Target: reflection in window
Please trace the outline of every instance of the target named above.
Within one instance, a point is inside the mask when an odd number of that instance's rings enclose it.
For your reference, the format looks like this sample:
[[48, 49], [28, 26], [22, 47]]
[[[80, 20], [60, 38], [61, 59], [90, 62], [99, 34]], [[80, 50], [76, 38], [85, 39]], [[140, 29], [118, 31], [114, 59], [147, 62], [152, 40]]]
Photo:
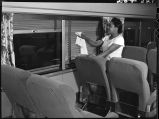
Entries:
[[47, 15], [40, 15], [32, 14], [34, 15], [28, 14], [15, 14], [13, 23], [14, 27], [14, 38], [13, 36], [14, 41], [15, 59], [16, 67], [21, 68], [26, 70], [30, 70], [40, 68], [48, 68], [48, 66], [55, 67], [53, 68], [57, 70], [61, 69], [61, 55], [62, 33], [61, 20], [59, 20], [55, 19], [55, 17]]
[[31, 69], [43, 67], [47, 66], [60, 64], [61, 60], [60, 61], [61, 57], [60, 53], [62, 49], [55, 44], [61, 44], [61, 32], [57, 32], [55, 33], [41, 33], [33, 34], [35, 33], [29, 34], [18, 34], [14, 35], [14, 42], [16, 62], [16, 67], [17, 67], [28, 70]]

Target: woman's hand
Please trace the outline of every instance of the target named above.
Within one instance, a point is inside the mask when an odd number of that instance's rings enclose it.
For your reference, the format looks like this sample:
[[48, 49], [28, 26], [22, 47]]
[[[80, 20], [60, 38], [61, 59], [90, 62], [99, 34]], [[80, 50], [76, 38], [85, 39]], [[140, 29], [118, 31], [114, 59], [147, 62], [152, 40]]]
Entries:
[[87, 38], [84, 33], [80, 32], [75, 32], [75, 34], [79, 37], [83, 39], [87, 39]]
[[80, 37], [81, 37], [82, 32], [75, 32], [76, 35]]

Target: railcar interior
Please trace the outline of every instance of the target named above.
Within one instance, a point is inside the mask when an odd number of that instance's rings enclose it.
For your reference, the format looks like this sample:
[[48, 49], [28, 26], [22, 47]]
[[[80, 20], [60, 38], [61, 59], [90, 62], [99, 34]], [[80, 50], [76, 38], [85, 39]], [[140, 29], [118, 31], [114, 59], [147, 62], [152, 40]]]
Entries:
[[[126, 4], [120, 0], [116, 0], [117, 3], [86, 3], [40, 2], [2, 2], [1, 29], [1, 118], [88, 118], [153, 118], [158, 119], [158, 101], [157, 97], [158, 91], [159, 67], [159, 41], [157, 37], [157, 21], [158, 15], [156, 9], [158, 5], [158, 1], [152, 0], [147, 1], [141, 0], [146, 3], [141, 3], [137, 0], [132, 1], [127, 0], [132, 3]], [[113, 57], [109, 60], [96, 56], [100, 54], [100, 47], [93, 47], [86, 42], [80, 46], [77, 42], [79, 37], [75, 34], [81, 32], [94, 41], [98, 41], [104, 36], [103, 19], [109, 20], [114, 17], [119, 18], [122, 23], [122, 28], [125, 45], [122, 51], [122, 57]], [[87, 50], [87, 54], [81, 52], [85, 44]]]

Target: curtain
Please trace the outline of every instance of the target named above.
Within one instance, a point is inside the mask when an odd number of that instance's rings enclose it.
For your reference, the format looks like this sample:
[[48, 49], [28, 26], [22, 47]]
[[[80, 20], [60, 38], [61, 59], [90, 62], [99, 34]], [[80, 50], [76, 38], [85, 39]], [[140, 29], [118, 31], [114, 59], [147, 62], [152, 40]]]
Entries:
[[1, 22], [1, 64], [6, 64], [12, 66], [16, 67], [15, 66], [15, 57], [14, 53], [13, 40], [13, 13], [2, 13]]

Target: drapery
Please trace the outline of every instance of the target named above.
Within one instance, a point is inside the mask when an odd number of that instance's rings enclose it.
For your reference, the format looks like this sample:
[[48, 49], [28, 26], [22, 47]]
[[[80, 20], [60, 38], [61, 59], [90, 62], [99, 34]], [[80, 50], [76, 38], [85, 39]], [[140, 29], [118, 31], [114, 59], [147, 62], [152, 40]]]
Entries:
[[13, 13], [2, 13], [1, 22], [1, 64], [6, 64], [8, 65], [16, 67], [15, 66], [15, 57], [13, 43]]

